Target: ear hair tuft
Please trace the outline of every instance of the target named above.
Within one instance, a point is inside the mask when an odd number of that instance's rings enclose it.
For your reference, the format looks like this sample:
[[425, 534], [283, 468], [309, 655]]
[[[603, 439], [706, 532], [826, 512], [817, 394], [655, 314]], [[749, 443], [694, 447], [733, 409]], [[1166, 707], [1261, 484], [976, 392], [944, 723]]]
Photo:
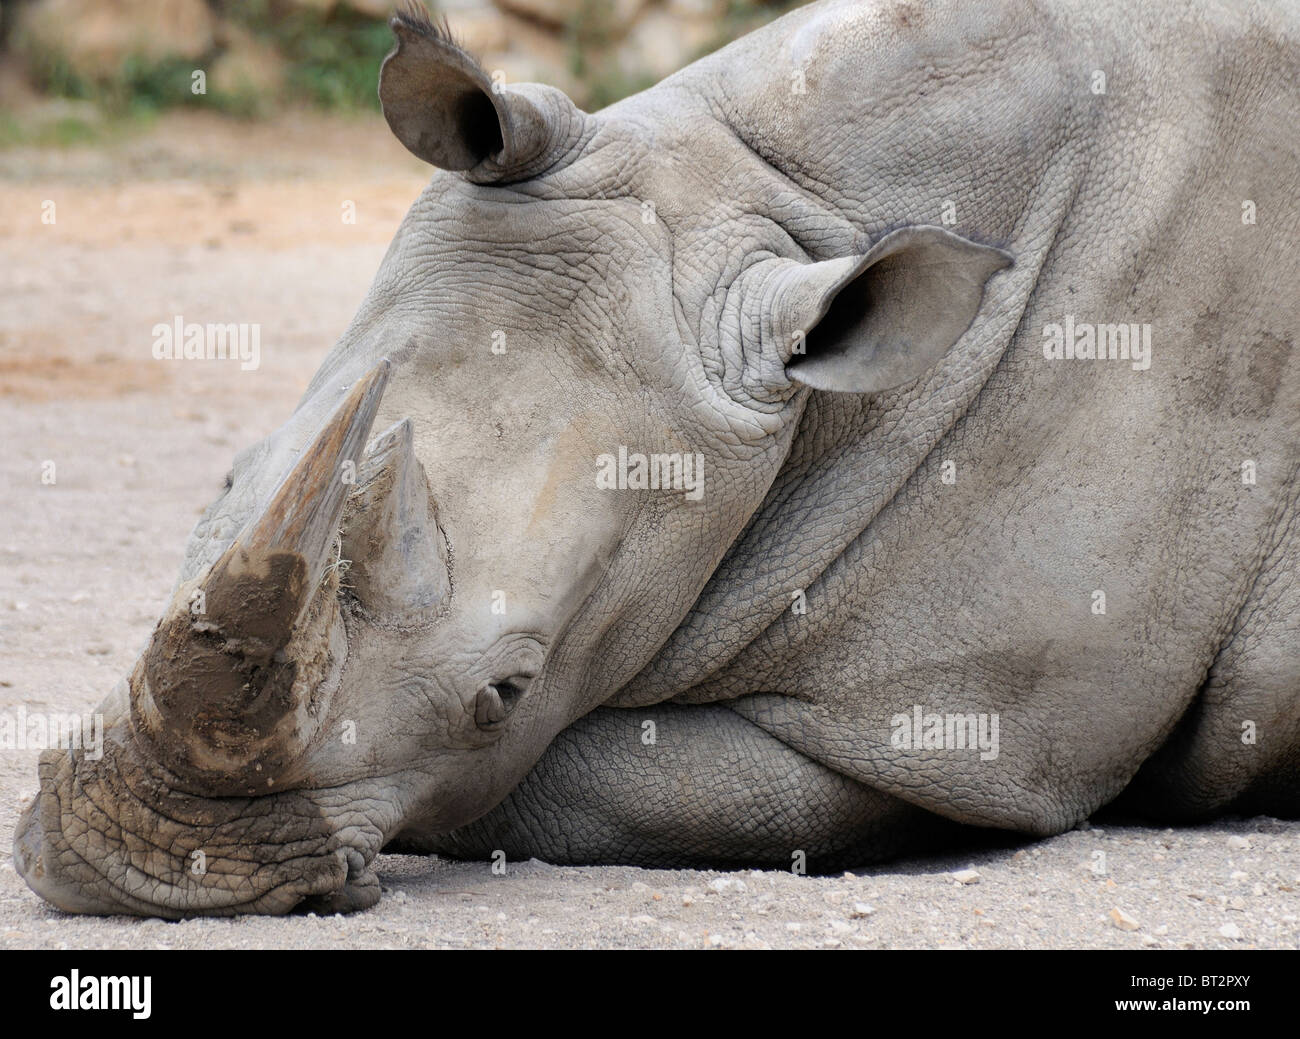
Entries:
[[423, 7], [411, 2], [389, 19], [396, 43], [380, 67], [379, 94], [384, 116], [397, 138], [412, 153], [437, 168], [460, 172], [475, 183], [503, 183], [527, 179], [564, 160], [583, 136], [587, 118], [561, 90], [536, 84], [505, 84], [496, 82], [478, 61], [456, 43], [446, 23], [438, 25]]
[[392, 16], [392, 22], [397, 22], [407, 29], [423, 37], [431, 42], [448, 46], [464, 51], [462, 45], [455, 39], [445, 14], [439, 19], [435, 21], [428, 10], [420, 0], [402, 0]]

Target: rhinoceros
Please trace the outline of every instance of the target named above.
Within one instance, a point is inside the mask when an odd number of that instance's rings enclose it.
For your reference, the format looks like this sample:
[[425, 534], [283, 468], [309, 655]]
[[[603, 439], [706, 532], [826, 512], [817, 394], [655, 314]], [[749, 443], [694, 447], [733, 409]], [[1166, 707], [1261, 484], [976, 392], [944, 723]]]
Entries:
[[37, 798], [17, 825], [14, 861], [31, 888], [62, 910], [163, 916], [361, 910], [381, 897], [373, 862], [383, 849], [561, 863], [839, 868], [932, 849], [996, 830], [1041, 837], [1073, 828], [1103, 807], [1176, 823], [1227, 811], [1294, 816], [1300, 807], [1300, 362], [1300, 20], [1293, 6], [1149, 3], [822, 2], [793, 12], [636, 95], [590, 115], [555, 88], [496, 80], [426, 16], [399, 12], [379, 83], [383, 112], [397, 139], [438, 170], [401, 225], [361, 307], [283, 427], [245, 452], [190, 537], [174, 597], [134, 668], [106, 700], [104, 752], [46, 751]]

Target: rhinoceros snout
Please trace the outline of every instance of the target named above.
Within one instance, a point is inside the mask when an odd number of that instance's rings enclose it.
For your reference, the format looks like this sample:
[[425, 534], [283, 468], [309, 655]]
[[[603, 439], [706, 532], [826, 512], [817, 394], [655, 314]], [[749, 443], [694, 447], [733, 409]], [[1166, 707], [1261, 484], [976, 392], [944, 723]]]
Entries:
[[23, 811], [16, 826], [13, 848], [13, 860], [16, 871], [32, 890], [57, 908], [66, 912], [89, 914], [109, 914], [121, 911], [121, 907], [90, 897], [76, 887], [61, 879], [56, 862], [51, 859], [52, 850], [47, 844], [40, 818], [40, 794]]
[[[41, 791], [18, 819], [13, 844], [14, 868], [31, 889], [55, 907], [68, 913], [149, 915], [173, 919], [202, 915], [281, 914], [294, 911], [349, 912], [366, 909], [380, 901], [381, 888], [371, 865], [388, 832], [395, 828], [400, 810], [385, 797], [382, 785], [341, 795], [347, 805], [361, 799], [376, 812], [373, 820], [353, 811], [340, 814], [300, 793], [289, 792], [246, 801], [201, 798], [152, 785], [146, 769], [118, 743], [114, 753], [96, 761], [47, 750], [40, 761]], [[72, 796], [77, 785], [91, 793]]]

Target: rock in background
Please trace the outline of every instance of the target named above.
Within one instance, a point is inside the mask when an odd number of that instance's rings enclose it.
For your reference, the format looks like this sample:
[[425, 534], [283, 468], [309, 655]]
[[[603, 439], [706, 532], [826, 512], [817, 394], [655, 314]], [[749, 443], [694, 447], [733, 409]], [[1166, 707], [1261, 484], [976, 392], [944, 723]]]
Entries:
[[[208, 103], [253, 114], [271, 104], [302, 100], [328, 107], [374, 107], [376, 67], [391, 42], [385, 23], [395, 5], [389, 0], [4, 0], [0, 9], [0, 63], [15, 69], [37, 90], [50, 95], [103, 101], [120, 106]], [[798, 5], [805, 0], [445, 0], [429, 5], [436, 17], [446, 17], [455, 36], [492, 71], [502, 71], [508, 81], [535, 80], [561, 86], [586, 108], [599, 108], [650, 84], [713, 49]], [[202, 71], [206, 88], [194, 90], [194, 72]]]
[[214, 49], [217, 17], [205, 0], [41, 0], [14, 5], [6, 3], [6, 17], [12, 8], [15, 16], [14, 37], [22, 52], [38, 62], [60, 59], [86, 81], [101, 82], [113, 78], [130, 57], [154, 63], [170, 59], [199, 60]]

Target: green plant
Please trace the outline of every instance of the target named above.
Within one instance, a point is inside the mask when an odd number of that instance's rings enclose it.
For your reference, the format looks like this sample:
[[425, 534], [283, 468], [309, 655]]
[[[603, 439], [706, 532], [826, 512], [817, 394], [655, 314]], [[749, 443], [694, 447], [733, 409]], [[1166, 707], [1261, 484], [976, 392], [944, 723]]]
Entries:
[[281, 13], [266, 0], [251, 0], [230, 6], [228, 16], [274, 46], [287, 63], [290, 95], [323, 108], [340, 109], [373, 109], [378, 107], [376, 85], [379, 64], [392, 46], [392, 35], [384, 21], [377, 21], [342, 7], [327, 13], [312, 9], [302, 9]]
[[727, 7], [719, 23], [714, 36], [691, 56], [691, 60], [696, 60], [720, 48], [751, 31], [799, 7], [806, 5], [811, 0], [769, 0], [769, 2], [757, 3], [753, 0], [729, 0]]
[[61, 117], [49, 122], [38, 123], [34, 125], [21, 122], [12, 115], [7, 114], [0, 118], [0, 148], [5, 148], [31, 145], [64, 147], [99, 140], [103, 134], [98, 127], [82, 119], [72, 116]]

